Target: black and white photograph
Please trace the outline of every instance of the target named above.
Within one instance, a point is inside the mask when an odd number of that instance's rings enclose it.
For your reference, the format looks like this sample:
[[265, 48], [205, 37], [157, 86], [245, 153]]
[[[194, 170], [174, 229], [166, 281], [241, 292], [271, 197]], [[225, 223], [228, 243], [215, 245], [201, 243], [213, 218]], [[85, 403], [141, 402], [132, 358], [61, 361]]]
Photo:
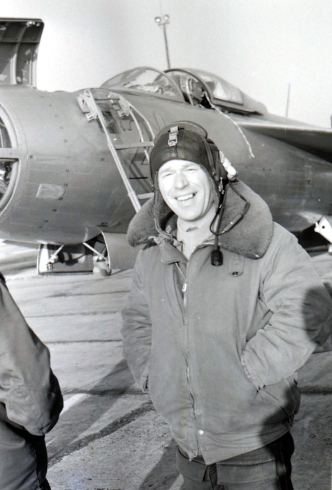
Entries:
[[0, 490], [332, 490], [332, 97], [332, 2], [328, 0], [13, 0], [0, 3]]

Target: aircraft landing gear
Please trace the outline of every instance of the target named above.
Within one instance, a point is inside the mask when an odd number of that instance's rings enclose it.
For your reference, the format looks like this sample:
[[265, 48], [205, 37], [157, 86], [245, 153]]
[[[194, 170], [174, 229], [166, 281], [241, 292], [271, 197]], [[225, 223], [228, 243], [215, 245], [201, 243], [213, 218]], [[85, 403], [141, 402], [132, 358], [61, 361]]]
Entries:
[[143, 247], [131, 248], [127, 242], [126, 234], [107, 233], [103, 232], [100, 235], [84, 243], [60, 245], [44, 244], [40, 245], [37, 264], [38, 274], [42, 275], [44, 274], [93, 273], [97, 266], [102, 276], [110, 276], [113, 269], [128, 269], [133, 268], [138, 251]]
[[94, 258], [94, 262], [95, 264], [98, 268], [101, 275], [105, 277], [110, 276], [112, 272], [111, 263], [109, 256], [108, 251], [106, 246], [103, 246], [102, 251], [98, 252], [95, 248], [91, 247], [88, 243], [83, 243], [83, 245], [89, 249], [95, 254]]
[[84, 274], [93, 273], [96, 265], [103, 276], [111, 276], [112, 270], [106, 244], [95, 239], [89, 243], [85, 242], [81, 244], [67, 245], [58, 245], [42, 244], [39, 249], [37, 265], [38, 270], [38, 274], [43, 275], [58, 274], [79, 273]]

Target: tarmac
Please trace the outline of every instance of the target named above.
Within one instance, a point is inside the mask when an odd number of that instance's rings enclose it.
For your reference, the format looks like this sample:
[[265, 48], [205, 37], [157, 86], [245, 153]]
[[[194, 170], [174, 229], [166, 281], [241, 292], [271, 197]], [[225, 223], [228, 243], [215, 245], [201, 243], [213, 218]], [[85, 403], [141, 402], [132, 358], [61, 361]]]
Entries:
[[[116, 271], [106, 278], [97, 273], [90, 275], [56, 276], [38, 276], [35, 267], [37, 250], [3, 242], [0, 246], [0, 267], [6, 278], [9, 289], [31, 327], [50, 348], [52, 367], [60, 382], [65, 400], [65, 406], [57, 426], [47, 435], [49, 462], [48, 478], [53, 490], [182, 490], [182, 478], [176, 471], [174, 461], [175, 445], [167, 425], [155, 412], [148, 396], [141, 393], [136, 385], [122, 356], [121, 327], [120, 312], [125, 303], [130, 287], [132, 271]], [[295, 490], [331, 490], [332, 404], [332, 360], [331, 339], [321, 352], [313, 354], [300, 373], [301, 407], [296, 417], [292, 432], [296, 448], [293, 460], [293, 481]], [[327, 287], [332, 294], [332, 255], [320, 254], [312, 258]]]

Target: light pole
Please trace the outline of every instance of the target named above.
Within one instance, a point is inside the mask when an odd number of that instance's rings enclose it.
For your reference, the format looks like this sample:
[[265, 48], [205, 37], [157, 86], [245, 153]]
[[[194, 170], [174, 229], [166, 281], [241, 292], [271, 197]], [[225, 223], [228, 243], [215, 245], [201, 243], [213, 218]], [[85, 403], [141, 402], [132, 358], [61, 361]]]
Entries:
[[167, 36], [166, 29], [167, 24], [169, 24], [170, 20], [170, 19], [169, 15], [163, 15], [162, 17], [158, 16], [159, 17], [155, 17], [155, 21], [159, 26], [163, 27], [164, 38], [165, 44], [167, 61], [168, 69], [170, 69], [170, 62], [169, 53]]

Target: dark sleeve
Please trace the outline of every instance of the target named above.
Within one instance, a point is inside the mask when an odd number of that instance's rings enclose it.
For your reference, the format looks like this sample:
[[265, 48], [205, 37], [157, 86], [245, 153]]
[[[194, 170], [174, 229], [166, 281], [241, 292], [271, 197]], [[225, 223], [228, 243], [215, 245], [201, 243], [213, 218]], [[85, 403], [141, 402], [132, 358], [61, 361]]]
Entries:
[[142, 268], [142, 257], [143, 251], [141, 251], [137, 258], [133, 274], [133, 279], [130, 293], [125, 307], [122, 312], [123, 326], [122, 325], [123, 347], [124, 355], [136, 382], [141, 388], [143, 392], [148, 392], [148, 369], [150, 357], [152, 329], [149, 308], [146, 298], [142, 282], [141, 274]]
[[255, 336], [247, 343], [242, 356], [242, 363], [247, 374], [257, 388], [276, 383], [293, 375], [308, 359], [317, 346], [325, 341], [330, 336], [332, 321], [332, 301], [316, 271], [309, 256], [298, 243], [294, 236], [286, 232], [272, 254], [269, 250], [265, 259], [269, 266], [261, 284], [261, 299], [267, 306], [272, 313], [268, 323], [264, 328], [259, 329]]
[[4, 404], [8, 418], [13, 423], [23, 427], [33, 435], [45, 435], [56, 423], [63, 406], [63, 401], [58, 381], [50, 367], [50, 357], [49, 350], [29, 327], [19, 309], [2, 280], [0, 280], [0, 401]]

